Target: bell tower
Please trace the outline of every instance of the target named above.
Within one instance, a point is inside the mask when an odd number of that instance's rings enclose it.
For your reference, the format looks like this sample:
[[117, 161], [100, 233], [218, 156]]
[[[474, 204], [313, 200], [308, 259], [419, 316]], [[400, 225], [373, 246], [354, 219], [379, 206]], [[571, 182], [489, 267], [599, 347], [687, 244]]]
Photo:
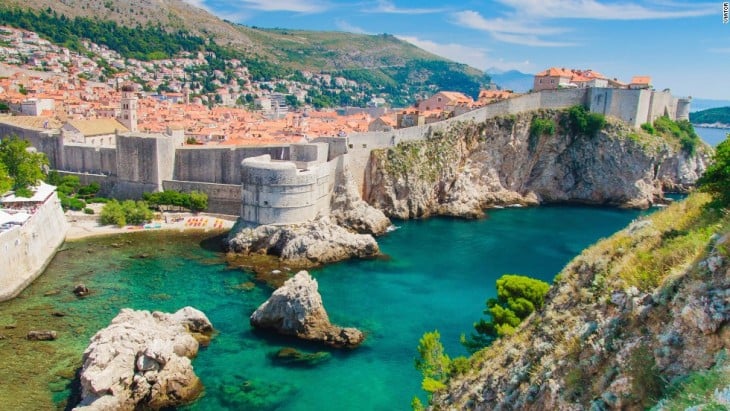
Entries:
[[131, 85], [122, 85], [121, 111], [119, 121], [132, 132], [138, 132], [137, 126], [138, 118], [137, 120], [138, 99], [134, 91], [134, 87]]

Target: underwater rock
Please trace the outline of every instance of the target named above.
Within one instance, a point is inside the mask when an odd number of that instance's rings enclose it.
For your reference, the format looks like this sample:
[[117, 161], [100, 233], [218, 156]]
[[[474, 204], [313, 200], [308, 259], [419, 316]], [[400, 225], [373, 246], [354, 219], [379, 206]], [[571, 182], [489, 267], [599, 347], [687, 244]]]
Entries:
[[81, 297], [87, 296], [90, 292], [88, 288], [82, 283], [77, 285], [73, 288], [73, 292], [76, 296]]
[[190, 307], [186, 307], [173, 314], [122, 309], [109, 326], [94, 334], [83, 356], [83, 366], [80, 375], [82, 401], [75, 410], [119, 410], [158, 409], [177, 406], [191, 402], [202, 392], [202, 385], [192, 368], [191, 359], [197, 355], [199, 344], [194, 334], [209, 335], [214, 331], [212, 325], [203, 312]]
[[283, 286], [274, 291], [271, 297], [265, 302], [250, 316], [250, 322], [252, 326], [260, 328], [272, 328], [281, 334], [295, 336], [302, 339], [322, 342], [327, 345], [337, 348], [355, 348], [361, 344], [365, 338], [362, 332], [354, 328], [344, 328], [331, 324], [322, 302], [318, 289], [317, 281], [311, 277], [307, 271], [300, 271], [293, 277], [285, 282]]
[[26, 338], [31, 341], [51, 341], [57, 339], [57, 332], [50, 330], [32, 330], [28, 332], [28, 333]]
[[323, 351], [312, 353], [306, 353], [291, 347], [285, 347], [272, 354], [272, 360], [279, 364], [305, 366], [314, 366], [330, 359], [331, 355], [330, 353]]

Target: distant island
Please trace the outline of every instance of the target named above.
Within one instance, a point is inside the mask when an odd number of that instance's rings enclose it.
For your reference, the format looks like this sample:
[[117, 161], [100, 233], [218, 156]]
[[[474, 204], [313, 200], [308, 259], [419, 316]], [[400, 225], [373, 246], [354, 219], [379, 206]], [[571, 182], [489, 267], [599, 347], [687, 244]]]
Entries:
[[730, 128], [730, 107], [721, 107], [717, 108], [713, 108], [691, 113], [690, 114], [690, 119], [691, 123], [705, 127], [724, 128]]

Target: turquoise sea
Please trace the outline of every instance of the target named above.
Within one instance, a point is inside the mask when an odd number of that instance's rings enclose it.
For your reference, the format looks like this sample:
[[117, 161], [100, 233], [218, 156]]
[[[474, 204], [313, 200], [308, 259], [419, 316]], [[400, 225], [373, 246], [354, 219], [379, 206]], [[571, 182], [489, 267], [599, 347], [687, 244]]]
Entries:
[[[41, 372], [54, 373], [49, 390], [59, 408], [69, 395], [68, 380], [57, 377], [80, 365], [81, 355], [91, 335], [110, 321], [121, 308], [173, 311], [190, 304], [206, 312], [219, 333], [209, 347], [202, 349], [193, 366], [207, 388], [204, 396], [185, 410], [343, 410], [409, 410], [412, 397], [420, 392], [420, 378], [413, 366], [418, 340], [424, 332], [437, 329], [450, 356], [466, 354], [458, 340], [482, 314], [485, 300], [495, 294], [495, 280], [504, 273], [519, 273], [550, 281], [572, 257], [589, 245], [625, 226], [641, 212], [614, 209], [571, 206], [548, 206], [536, 208], [490, 210], [486, 219], [471, 221], [443, 218], [397, 222], [398, 229], [378, 239], [386, 258], [349, 261], [314, 270], [327, 311], [335, 324], [358, 327], [368, 334], [364, 345], [352, 351], [330, 350], [330, 358], [313, 366], [282, 365], [273, 361], [270, 354], [285, 346], [312, 353], [323, 348], [252, 330], [248, 322], [248, 315], [271, 294], [272, 289], [260, 283], [250, 291], [240, 285], [252, 280], [250, 274], [226, 266], [220, 252], [211, 246], [216, 240], [203, 241], [194, 235], [140, 233], [68, 243], [41, 277], [17, 299], [0, 305], [0, 326], [15, 321], [21, 334], [23, 324], [42, 316], [45, 326], [59, 330], [60, 340], [33, 345], [31, 350], [48, 349], [48, 363]], [[18, 404], [10, 395], [23, 395], [23, 381], [17, 381], [15, 366], [6, 364], [0, 371], [0, 402]], [[0, 341], [0, 351], [15, 350], [19, 368], [30, 364], [22, 358], [28, 343], [17, 338]], [[92, 291], [92, 295], [80, 300], [69, 292], [77, 282], [84, 282]], [[64, 317], [50, 316], [50, 312], [63, 312]]]
[[702, 139], [713, 147], [717, 146], [720, 142], [724, 141], [729, 133], [730, 133], [730, 129], [709, 128], [705, 127], [694, 127], [696, 132]]

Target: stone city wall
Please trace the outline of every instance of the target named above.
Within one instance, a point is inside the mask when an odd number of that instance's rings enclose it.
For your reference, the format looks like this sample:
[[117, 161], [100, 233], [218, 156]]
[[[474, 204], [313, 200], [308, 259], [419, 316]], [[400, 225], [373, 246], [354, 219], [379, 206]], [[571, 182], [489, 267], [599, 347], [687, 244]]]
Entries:
[[56, 250], [63, 244], [67, 229], [67, 224], [57, 196], [55, 192], [50, 197], [23, 226], [0, 233], [0, 287], [0, 301], [4, 301], [15, 297], [42, 273], [55, 254]]
[[183, 192], [199, 191], [208, 195], [208, 207], [207, 212], [218, 213], [229, 215], [237, 215], [241, 212], [242, 184], [219, 184], [198, 182], [166, 180], [162, 184], [164, 190], [173, 190]]
[[183, 181], [192, 181], [223, 184], [241, 184], [241, 162], [246, 158], [269, 154], [273, 159], [284, 160], [289, 160], [289, 146], [262, 146], [260, 147], [234, 147], [224, 148], [186, 147], [178, 148], [175, 153], [174, 171], [172, 180]]

